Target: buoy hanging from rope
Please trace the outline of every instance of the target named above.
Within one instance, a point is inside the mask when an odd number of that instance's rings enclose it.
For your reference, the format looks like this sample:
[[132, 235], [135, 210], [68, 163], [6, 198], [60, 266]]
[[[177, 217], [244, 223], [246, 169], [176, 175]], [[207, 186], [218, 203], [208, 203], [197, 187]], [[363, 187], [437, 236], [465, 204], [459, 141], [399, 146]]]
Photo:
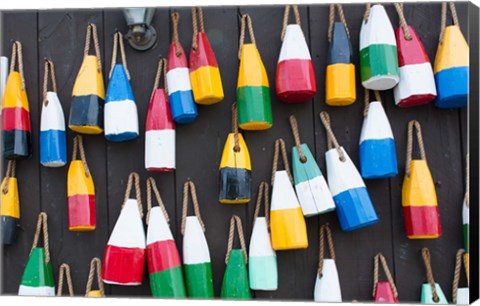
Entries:
[[[314, 300], [317, 302], [342, 302], [341, 290], [336, 263], [336, 259], [331, 230], [328, 223], [320, 226], [319, 237], [319, 260], [314, 291]], [[324, 258], [325, 248], [325, 243], [327, 242], [331, 259]]]
[[[374, 258], [374, 276], [373, 295], [375, 303], [398, 303], [398, 292], [396, 287], [392, 276], [389, 269], [385, 258], [382, 253], [378, 253]], [[379, 264], [381, 264], [386, 277], [387, 277], [387, 281], [379, 281]]]
[[[103, 297], [105, 296], [103, 279], [102, 281], [101, 276], [102, 265], [101, 260], [96, 257], [91, 259], [88, 277], [86, 287], [86, 291], [85, 296], [88, 297], [92, 297], [94, 298], [99, 297]], [[92, 289], [95, 273], [97, 276], [97, 281], [98, 289]]]
[[422, 284], [421, 291], [421, 298], [420, 300], [421, 304], [449, 304], [439, 284], [435, 282], [432, 271], [431, 262], [430, 252], [428, 248], [424, 247], [421, 251], [422, 252], [422, 256], [426, 270], [427, 283]]
[[[460, 305], [468, 305], [470, 304], [469, 274], [468, 276], [469, 271], [467, 270], [466, 263], [463, 259], [465, 254], [466, 254], [464, 249], [458, 249], [456, 256], [456, 261], [454, 273], [454, 277], [452, 287], [452, 300], [453, 304]], [[459, 288], [459, 285], [461, 274], [462, 261], [463, 262], [465, 270], [468, 286]]]
[[9, 160], [7, 166], [6, 174], [0, 186], [1, 190], [0, 197], [0, 208], [2, 241], [3, 245], [11, 245], [15, 243], [17, 236], [17, 232], [20, 226], [20, 204], [17, 179], [15, 171], [16, 167], [16, 160]]

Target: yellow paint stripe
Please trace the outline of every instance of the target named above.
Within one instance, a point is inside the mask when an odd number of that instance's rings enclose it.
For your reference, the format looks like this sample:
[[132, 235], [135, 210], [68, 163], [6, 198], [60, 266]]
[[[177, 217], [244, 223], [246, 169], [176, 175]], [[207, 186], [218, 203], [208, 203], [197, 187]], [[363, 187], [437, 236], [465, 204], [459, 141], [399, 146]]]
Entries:
[[8, 191], [5, 195], [3, 192], [3, 189], [7, 180], [4, 178], [1, 184], [0, 188], [0, 214], [3, 216], [10, 216], [16, 218], [20, 218], [20, 209], [18, 189], [17, 178], [10, 178], [8, 181]]
[[437, 198], [433, 179], [430, 172], [427, 162], [424, 160], [412, 160], [411, 165], [411, 173], [410, 177], [405, 176], [402, 191], [402, 206], [438, 206]]
[[21, 78], [19, 72], [14, 71], [9, 74], [6, 85], [5, 90], [4, 96], [2, 102], [2, 108], [8, 108], [21, 107], [28, 111], [29, 111], [29, 105], [26, 90], [22, 90], [22, 85]]
[[238, 80], [237, 84], [237, 88], [244, 86], [262, 86], [269, 87], [269, 83], [265, 68], [258, 50], [254, 44], [244, 44], [242, 48], [240, 60]]
[[349, 105], [355, 102], [356, 98], [355, 75], [355, 66], [352, 64], [345, 64], [341, 63], [337, 64], [327, 65], [326, 76], [326, 103], [331, 106], [342, 106]]
[[300, 207], [291, 209], [273, 210], [270, 213], [270, 218], [272, 241], [272, 246], [274, 250], [281, 250], [307, 248], [308, 246], [308, 240], [305, 228], [305, 220], [301, 208]]
[[435, 59], [434, 68], [434, 73], [438, 72], [442, 70], [454, 67], [465, 66], [469, 66], [469, 47], [462, 33], [460, 27], [453, 25], [446, 27], [444, 32], [442, 41], [443, 42], [439, 43]]
[[103, 76], [101, 71], [98, 71], [98, 63], [96, 55], [89, 55], [84, 58], [81, 66], [73, 87], [72, 94], [73, 96], [96, 95], [105, 100], [105, 92]]
[[235, 168], [244, 168], [251, 171], [251, 162], [249, 152], [246, 144], [242, 135], [243, 134], [239, 134], [239, 141], [240, 151], [235, 153], [234, 148], [235, 144], [234, 137], [234, 133], [229, 133], [225, 144], [221, 159], [220, 168], [228, 167]]
[[81, 160], [73, 160], [70, 165], [68, 172], [67, 181], [67, 196], [80, 195], [95, 195], [93, 179], [91, 175], [87, 178], [85, 174], [85, 169]]
[[224, 97], [224, 93], [219, 69], [218, 67], [207, 66], [203, 66], [190, 73], [191, 84], [195, 102], [199, 104], [203, 104], [208, 105], [216, 103], [222, 101]]

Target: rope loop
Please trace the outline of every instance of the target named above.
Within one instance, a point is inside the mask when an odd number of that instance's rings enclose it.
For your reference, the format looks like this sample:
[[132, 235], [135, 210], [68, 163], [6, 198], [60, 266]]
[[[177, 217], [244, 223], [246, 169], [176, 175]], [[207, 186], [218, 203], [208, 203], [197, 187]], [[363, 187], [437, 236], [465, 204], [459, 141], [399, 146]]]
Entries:
[[182, 235], [185, 235], [186, 220], [187, 216], [188, 208], [188, 200], [189, 190], [191, 195], [194, 211], [195, 216], [196, 216], [201, 227], [203, 232], [205, 232], [205, 226], [200, 214], [199, 204], [198, 201], [195, 184], [191, 180], [187, 180], [184, 184], [183, 193], [183, 205], [182, 212], [181, 231]]
[[85, 42], [84, 53], [84, 58], [89, 55], [90, 45], [91, 38], [93, 37], [94, 46], [95, 54], [97, 59], [98, 67], [98, 72], [102, 71], [101, 59], [100, 54], [100, 47], [98, 37], [97, 29], [96, 25], [92, 23], [88, 23]]
[[152, 207], [152, 189], [155, 196], [156, 200], [159, 205], [159, 206], [162, 211], [167, 222], [167, 223], [171, 222], [169, 217], [163, 201], [161, 197], [160, 193], [157, 187], [155, 179], [153, 177], [149, 177], [147, 180], [147, 209], [146, 222], [147, 226], [149, 224], [149, 220], [150, 214]]
[[233, 248], [233, 244], [235, 229], [235, 223], [238, 234], [243, 255], [244, 256], [245, 264], [248, 264], [248, 258], [247, 254], [246, 247], [243, 230], [241, 220], [237, 215], [233, 215], [230, 220], [230, 225], [228, 241], [227, 251], [225, 259], [225, 264], [228, 264], [228, 262], [232, 248]]
[[8, 160], [7, 168], [5, 178], [5, 182], [2, 190], [3, 194], [7, 194], [9, 190], [8, 189], [9, 182], [10, 178], [14, 178], [15, 177], [16, 167], [16, 160]]
[[133, 184], [135, 187], [135, 191], [137, 203], [140, 215], [143, 219], [143, 207], [141, 199], [140, 183], [140, 179], [138, 173], [132, 171], [129, 175], [123, 203], [122, 208], [126, 205], [124, 204], [129, 200]]
[[343, 8], [341, 4], [330, 4], [329, 13], [329, 18], [328, 37], [328, 41], [331, 42], [333, 35], [333, 30], [335, 19], [335, 7], [337, 7], [337, 9], [340, 20], [343, 24], [345, 28], [347, 35], [348, 38], [350, 38], [350, 34], [346, 20], [344, 13]]
[[[286, 29], [288, 24], [289, 14], [291, 5], [286, 5], [285, 8], [284, 13], [282, 30], [281, 35], [281, 41], [283, 41], [286, 33]], [[297, 5], [292, 5], [294, 13], [295, 21], [296, 24], [301, 27], [301, 23], [299, 11]]]
[[163, 58], [160, 58], [158, 64], [156, 74], [152, 91], [152, 95], [159, 86], [162, 73], [163, 70], [163, 73], [164, 87], [167, 94], [168, 94], [168, 87], [166, 75], [167, 63], [167, 59]]
[[45, 254], [45, 262], [47, 265], [50, 261], [49, 242], [48, 228], [47, 219], [47, 215], [45, 212], [41, 212], [38, 216], [35, 234], [30, 253], [30, 256], [34, 248], [36, 248], [38, 244], [41, 232], [43, 235], [43, 242]]
[[109, 74], [109, 78], [111, 78], [114, 67], [116, 63], [117, 55], [117, 49], [119, 48], [123, 65], [128, 79], [129, 80], [131, 79], [130, 74], [128, 69], [124, 46], [123, 37], [122, 33], [118, 30], [114, 35], [113, 47], [112, 54], [111, 66]]
[[250, 38], [252, 44], [256, 45], [256, 43], [253, 29], [252, 22], [250, 15], [246, 14], [243, 14], [241, 18], [241, 30], [240, 34], [239, 45], [238, 57], [240, 60], [242, 48], [244, 44], [245, 36], [245, 28], [248, 27], [248, 30]]
[[77, 134], [74, 139], [73, 145], [72, 160], [77, 160], [77, 151], [79, 151], [81, 160], [85, 169], [85, 174], [87, 178], [91, 175], [86, 159], [86, 157], [83, 142], [83, 138], [81, 135]]
[[[200, 7], [192, 7], [192, 24], [193, 28], [192, 47], [193, 51], [197, 51], [198, 45], [197, 35], [199, 31], [198, 30], [198, 25], [200, 25], [200, 32], [205, 32], [203, 14], [202, 8]], [[197, 14], [198, 16], [198, 23], [197, 20]]]
[[339, 144], [335, 136], [331, 127], [331, 121], [329, 116], [327, 112], [323, 110], [320, 114], [320, 118], [326, 130], [327, 136], [327, 144], [328, 150], [332, 149], [334, 146], [339, 156], [339, 158], [341, 162], [345, 162], [346, 158], [344, 153]]
[[410, 41], [412, 38], [409, 27], [407, 23], [406, 19], [404, 15], [403, 7], [403, 3], [394, 3], [394, 5], [399, 17], [399, 22], [400, 26], [402, 29], [404, 34], [404, 38], [408, 41]]
[[64, 279], [64, 274], [67, 281], [67, 286], [70, 298], [74, 296], [71, 274], [69, 265], [65, 263], [63, 263], [60, 267], [59, 272], [59, 276], [57, 292], [57, 296], [62, 296]]
[[262, 199], [263, 199], [264, 205], [264, 217], [267, 225], [267, 229], [271, 228], [270, 227], [269, 216], [269, 186], [267, 182], [266, 181], [262, 181], [259, 186], [258, 191], [257, 199], [255, 208], [254, 217], [254, 224], [259, 215], [260, 209], [262, 203]]
[[296, 118], [293, 114], [289, 118], [290, 124], [292, 131], [294, 137], [295, 145], [299, 154], [301, 164], [302, 163], [306, 163], [307, 159], [305, 155], [301, 146], [300, 136], [299, 132], [298, 125]]
[[408, 130], [407, 151], [406, 164], [406, 168], [405, 172], [408, 177], [410, 177], [411, 168], [411, 164], [413, 151], [413, 130], [415, 127], [416, 131], [416, 137], [418, 142], [420, 153], [421, 159], [426, 161], [426, 156], [423, 139], [422, 134], [421, 127], [419, 122], [415, 120], [411, 120], [408, 124]]
[[378, 253], [374, 258], [374, 281], [373, 292], [372, 294], [374, 298], [375, 296], [376, 290], [379, 277], [379, 261], [381, 264], [384, 272], [391, 287], [394, 294], [395, 298], [398, 298], [398, 292], [394, 282], [393, 278], [389, 269], [385, 258], [382, 253]]
[[57, 91], [56, 81], [54, 65], [52, 61], [46, 58], [45, 59], [44, 69], [43, 90], [43, 101], [44, 106], [48, 106], [47, 91], [48, 93], [48, 84], [49, 74], [51, 79], [52, 87], [52, 91], [56, 93]]
[[331, 231], [329, 224], [330, 223], [325, 223], [327, 224], [323, 224], [320, 228], [319, 235], [319, 258], [318, 267], [317, 271], [320, 278], [323, 277], [323, 270], [325, 247], [325, 235], [326, 237], [327, 243], [330, 255], [332, 260], [336, 261], [336, 257], [333, 242]]
[[10, 66], [10, 72], [11, 74], [14, 70], [18, 59], [18, 69], [20, 76], [22, 84], [21, 83], [22, 87], [21, 86], [22, 91], [25, 91], [25, 81], [24, 74], [22, 45], [20, 41], [14, 41], [12, 45], [11, 61]]
[[271, 181], [271, 185], [273, 186], [275, 178], [275, 175], [278, 170], [278, 163], [280, 152], [281, 152], [283, 162], [285, 170], [290, 181], [293, 186], [294, 183], [293, 178], [290, 169], [287, 155], [285, 143], [283, 139], [281, 138], [280, 138], [275, 141], [274, 150], [274, 155], [272, 168]]
[[433, 300], [436, 303], [440, 302], [439, 301], [439, 297], [436, 288], [431, 265], [431, 261], [430, 252], [428, 248], [424, 247], [422, 250], [422, 255], [426, 271], [427, 280], [431, 287]]
[[100, 259], [98, 257], [94, 257], [90, 262], [90, 266], [88, 278], [86, 286], [86, 292], [85, 296], [88, 296], [88, 293], [92, 290], [92, 286], [94, 278], [95, 272], [97, 275], [97, 282], [100, 293], [102, 297], [105, 296], [104, 289], [104, 285], [103, 281], [101, 277], [102, 264]]

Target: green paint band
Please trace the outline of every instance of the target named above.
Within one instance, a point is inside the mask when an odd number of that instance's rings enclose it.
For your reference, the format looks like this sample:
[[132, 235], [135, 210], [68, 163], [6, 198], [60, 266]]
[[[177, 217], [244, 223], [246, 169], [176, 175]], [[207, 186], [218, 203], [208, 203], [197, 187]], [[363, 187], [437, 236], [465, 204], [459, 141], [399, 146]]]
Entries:
[[176, 298], [181, 298], [186, 297], [186, 293], [185, 288], [182, 270], [181, 265], [171, 269], [164, 270], [160, 272], [154, 273], [149, 274], [150, 281], [150, 285], [153, 297]]
[[385, 75], [390, 75], [399, 76], [398, 60], [397, 55], [397, 50], [396, 46], [392, 45], [382, 44], [377, 44], [375, 45], [371, 45], [365, 48], [360, 51], [361, 81], [363, 82], [368, 80], [373, 77]]
[[184, 267], [186, 287], [188, 297], [195, 298], [214, 298], [213, 282], [212, 277], [211, 263], [209, 261], [208, 263], [192, 264], [185, 264]]
[[264, 122], [272, 125], [272, 113], [269, 87], [261, 86], [242, 86], [237, 89], [237, 100], [239, 120], [239, 125], [251, 122]]

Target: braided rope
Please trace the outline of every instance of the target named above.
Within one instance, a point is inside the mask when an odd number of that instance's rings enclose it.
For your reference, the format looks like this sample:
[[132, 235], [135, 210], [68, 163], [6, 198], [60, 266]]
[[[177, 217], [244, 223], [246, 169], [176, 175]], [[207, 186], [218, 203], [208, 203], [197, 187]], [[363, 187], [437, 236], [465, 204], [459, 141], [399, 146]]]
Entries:
[[30, 253], [30, 256], [34, 248], [36, 248], [38, 244], [40, 236], [41, 231], [43, 235], [43, 242], [45, 254], [45, 263], [49, 263], [50, 262], [49, 241], [48, 228], [47, 219], [47, 215], [45, 212], [41, 212], [38, 216], [35, 234]]
[[245, 29], [246, 25], [247, 25], [251, 42], [252, 44], [256, 45], [256, 43], [253, 29], [251, 17], [247, 14], [243, 14], [241, 20], [241, 29], [239, 41], [239, 46], [238, 57], [240, 60], [241, 54], [241, 52], [244, 44], [245, 34]]
[[98, 37], [97, 28], [95, 24], [91, 23], [89, 23], [87, 27], [87, 31], [86, 36], [84, 51], [84, 57], [88, 56], [90, 48], [90, 42], [92, 35], [93, 37], [95, 53], [97, 58], [98, 68], [97, 68], [100, 73], [102, 70], [101, 60], [100, 53], [100, 49]]
[[262, 199], [263, 197], [264, 203], [264, 217], [267, 225], [267, 229], [271, 228], [270, 227], [269, 218], [269, 186], [267, 182], [266, 181], [262, 181], [259, 186], [258, 191], [257, 199], [254, 214], [254, 224], [259, 215]]
[[205, 226], [200, 214], [200, 212], [198, 200], [195, 185], [192, 181], [189, 180], [184, 183], [183, 196], [182, 220], [181, 223], [181, 231], [182, 235], [186, 235], [185, 234], [186, 221], [188, 209], [188, 199], [189, 189], [192, 198], [192, 202], [195, 216], [196, 216], [201, 227], [203, 232], [205, 232]]
[[[283, 23], [281, 35], [281, 41], [283, 41], [286, 33], [286, 30], [288, 23], [290, 9], [290, 5], [286, 5], [285, 7], [283, 19]], [[295, 23], [301, 27], [301, 23], [299, 11], [297, 5], [292, 5], [294, 13], [295, 19]]]
[[[198, 24], [199, 22], [200, 26], [200, 32], [205, 32], [203, 14], [202, 8], [200, 7], [194, 8], [196, 7], [192, 7], [192, 22], [193, 30], [192, 45], [192, 49], [197, 52], [198, 44], [197, 36], [198, 32]], [[198, 15], [198, 21], [197, 23], [197, 13]]]
[[113, 47], [112, 54], [111, 66], [109, 74], [109, 78], [111, 78], [114, 67], [116, 63], [117, 53], [118, 46], [120, 48], [120, 52], [122, 61], [128, 80], [130, 80], [131, 79], [130, 74], [128, 69], [124, 46], [123, 37], [122, 33], [118, 30], [114, 35]]
[[343, 24], [345, 28], [347, 35], [348, 38], [350, 38], [350, 34], [346, 20], [344, 13], [343, 8], [341, 4], [330, 4], [329, 13], [329, 18], [328, 37], [328, 41], [331, 42], [333, 34], [333, 30], [335, 18], [335, 7], [336, 5], [337, 9], [340, 20]]
[[289, 118], [290, 123], [292, 131], [294, 138], [295, 145], [299, 154], [300, 160], [302, 163], [306, 163], [307, 159], [305, 155], [301, 146], [300, 136], [299, 132], [298, 125], [296, 118], [293, 114]]
[[329, 116], [327, 112], [323, 110], [320, 114], [320, 118], [325, 128], [327, 135], [327, 146], [329, 150], [333, 148], [334, 145], [336, 149], [340, 159], [340, 161], [345, 162], [346, 158], [335, 136], [331, 127], [331, 121]]
[[45, 59], [44, 69], [43, 88], [43, 103], [46, 107], [48, 104], [47, 94], [48, 90], [48, 84], [49, 74], [51, 80], [52, 86], [52, 90], [53, 92], [57, 92], [56, 79], [55, 74], [54, 65], [52, 61], [48, 59]]
[[423, 139], [422, 134], [421, 127], [419, 122], [415, 120], [411, 120], [408, 124], [408, 132], [407, 149], [406, 164], [406, 168], [405, 172], [408, 177], [410, 176], [412, 156], [413, 152], [413, 128], [417, 129], [416, 130], [416, 135], [418, 142], [420, 153], [421, 159], [426, 161], [426, 156]]
[[422, 255], [426, 271], [427, 280], [431, 287], [433, 300], [435, 303], [439, 302], [439, 297], [436, 288], [431, 265], [431, 260], [430, 253], [428, 248], [424, 247], [422, 250]]
[[126, 189], [124, 198], [124, 202], [122, 206], [122, 209], [124, 206], [128, 199], [129, 200], [133, 184], [134, 184], [137, 203], [139, 211], [141, 217], [143, 217], [143, 206], [141, 201], [140, 180], [138, 173], [132, 171], [129, 175]]
[[248, 258], [247, 254], [246, 247], [243, 230], [241, 220], [237, 215], [233, 215], [230, 220], [229, 236], [228, 238], [227, 251], [225, 259], [225, 264], [228, 264], [228, 262], [233, 245], [234, 236], [235, 228], [235, 222], [240, 242], [241, 247], [244, 257], [245, 263], [248, 264]]
[[2, 190], [3, 194], [7, 194], [9, 190], [8, 191], [8, 186], [10, 178], [14, 178], [15, 177], [16, 167], [16, 160], [9, 160], [7, 166], [7, 168], [5, 178], [5, 182]]
[[158, 204], [163, 213], [165, 218], [168, 224], [170, 221], [170, 219], [159, 191], [157, 187], [155, 179], [153, 177], [149, 177], [147, 180], [147, 208], [146, 223], [148, 226], [150, 214], [152, 206], [152, 189]]
[[10, 73], [14, 71], [17, 60], [18, 58], [18, 68], [21, 79], [22, 85], [22, 91], [24, 91], [26, 87], [25, 86], [24, 70], [23, 63], [23, 52], [22, 45], [20, 41], [14, 41], [12, 45], [11, 61], [10, 66]]
[[91, 175], [86, 159], [86, 157], [83, 142], [83, 138], [81, 135], [77, 134], [74, 139], [73, 145], [72, 160], [77, 160], [77, 151], [79, 151], [81, 160], [85, 169], [85, 174], [87, 178]]
[[62, 296], [63, 290], [64, 276], [64, 274], [67, 281], [67, 286], [70, 298], [74, 296], [71, 274], [69, 265], [65, 263], [64, 263], [60, 266], [59, 273], [59, 278], [57, 292], [57, 296]]
[[88, 293], [91, 291], [94, 277], [96, 271], [97, 277], [97, 283], [102, 297], [105, 296], [104, 289], [104, 285], [103, 281], [101, 277], [101, 271], [102, 269], [101, 264], [101, 260], [96, 257], [91, 260], [88, 278], [86, 286], [86, 292], [85, 296], [88, 296]]
[[278, 165], [279, 155], [281, 151], [284, 166], [285, 170], [290, 181], [292, 185], [294, 184], [292, 175], [290, 171], [290, 168], [284, 140], [280, 138], [275, 141], [274, 150], [274, 155], [272, 167], [271, 181], [271, 185], [273, 186], [275, 178], [275, 173], [276, 173], [278, 169]]

